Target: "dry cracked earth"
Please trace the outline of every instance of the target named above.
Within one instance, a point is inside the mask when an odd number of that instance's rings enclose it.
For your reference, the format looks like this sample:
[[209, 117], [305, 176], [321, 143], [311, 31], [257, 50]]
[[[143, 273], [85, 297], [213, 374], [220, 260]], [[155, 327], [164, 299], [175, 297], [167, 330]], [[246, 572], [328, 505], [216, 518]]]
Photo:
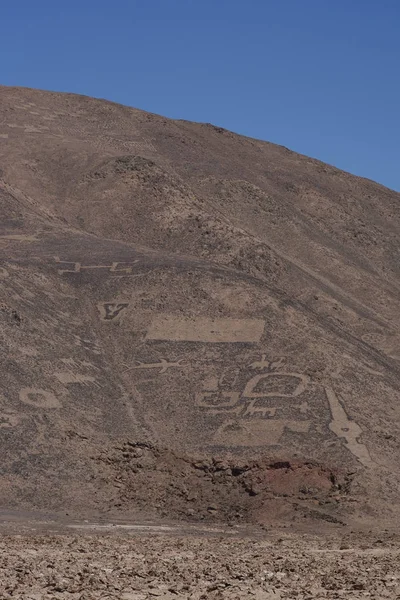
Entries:
[[240, 136], [210, 124], [174, 120], [99, 99], [30, 89], [0, 87], [0, 511], [1, 521], [0, 598], [260, 598], [398, 598], [398, 542], [400, 494], [400, 281], [399, 276], [400, 194], [277, 145]]

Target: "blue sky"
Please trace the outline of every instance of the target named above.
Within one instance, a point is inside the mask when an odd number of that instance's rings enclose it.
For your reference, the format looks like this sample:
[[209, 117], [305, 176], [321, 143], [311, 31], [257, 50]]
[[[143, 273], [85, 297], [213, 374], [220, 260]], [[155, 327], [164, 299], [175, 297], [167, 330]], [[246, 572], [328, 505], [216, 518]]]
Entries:
[[275, 142], [400, 190], [399, 146], [400, 128], [400, 0], [55, 0], [19, 0], [15, 2], [3, 2], [1, 8], [0, 83], [80, 93], [105, 98], [172, 117], [211, 122], [243, 134]]

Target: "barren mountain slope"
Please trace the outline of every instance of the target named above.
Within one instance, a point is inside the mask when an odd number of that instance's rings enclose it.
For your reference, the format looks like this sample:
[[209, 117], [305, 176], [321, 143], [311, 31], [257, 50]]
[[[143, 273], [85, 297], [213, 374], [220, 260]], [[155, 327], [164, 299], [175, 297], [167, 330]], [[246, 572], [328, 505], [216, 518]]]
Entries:
[[[196, 502], [180, 487], [198, 485], [191, 468], [211, 482], [221, 502], [229, 502], [228, 488], [256, 497], [263, 491], [263, 501], [254, 500], [257, 515], [271, 499], [302, 496], [321, 505], [320, 495], [336, 494], [341, 515], [378, 509], [386, 513], [399, 494], [400, 284], [398, 263], [400, 223], [399, 194], [273, 144], [242, 137], [212, 125], [175, 121], [101, 100], [67, 94], [4, 87], [0, 89], [0, 328], [1, 342], [0, 418], [2, 461], [0, 494], [2, 505], [100, 510], [114, 503], [129, 511], [137, 503], [150, 509], [158, 486], [164, 496], [156, 502], [168, 513], [167, 479], [179, 497], [175, 512], [185, 514], [184, 503]], [[209, 482], [202, 485], [204, 503], [210, 503]], [[208, 464], [209, 456], [219, 456], [224, 468]], [[256, 480], [236, 480], [235, 468]], [[188, 472], [174, 468], [184, 459]], [[271, 475], [279, 465], [278, 485]], [[178, 454], [175, 466], [167, 452]], [[271, 460], [253, 464], [264, 455]], [[195, 462], [200, 453], [206, 462]]]

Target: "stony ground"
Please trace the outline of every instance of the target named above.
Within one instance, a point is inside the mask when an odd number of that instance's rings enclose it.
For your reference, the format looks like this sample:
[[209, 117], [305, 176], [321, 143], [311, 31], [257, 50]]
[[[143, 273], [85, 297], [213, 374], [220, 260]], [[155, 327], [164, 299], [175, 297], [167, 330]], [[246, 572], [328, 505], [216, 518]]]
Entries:
[[[209, 124], [173, 120], [106, 101], [76, 95], [0, 86], [0, 507], [85, 514], [112, 510], [148, 512], [146, 518], [185, 519], [199, 518], [268, 524], [282, 518], [327, 520], [340, 524], [361, 513], [390, 519], [400, 507], [400, 402], [400, 280], [399, 276], [400, 194], [276, 145], [240, 136]], [[238, 460], [248, 463], [238, 470]]]
[[325, 537], [284, 533], [282, 537], [266, 532], [263, 538], [151, 535], [119, 535], [46, 534], [2, 535], [0, 539], [0, 599], [69, 599], [90, 600], [95, 599], [144, 600], [149, 598], [213, 600], [254, 598], [258, 600], [344, 598], [348, 600], [366, 598], [379, 600], [400, 598], [400, 544], [386, 533], [382, 537], [345, 534]]

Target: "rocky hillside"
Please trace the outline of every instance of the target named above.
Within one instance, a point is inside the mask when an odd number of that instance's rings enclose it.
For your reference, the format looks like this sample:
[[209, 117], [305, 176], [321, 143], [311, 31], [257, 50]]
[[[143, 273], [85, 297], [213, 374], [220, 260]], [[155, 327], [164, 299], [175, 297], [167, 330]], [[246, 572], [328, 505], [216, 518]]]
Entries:
[[[108, 509], [111, 500], [127, 512], [135, 509], [135, 498], [150, 509], [153, 500], [168, 517], [162, 490], [194, 474], [181, 474], [175, 465], [214, 460], [229, 465], [251, 461], [266, 499], [296, 497], [306, 489], [318, 505], [339, 490], [328, 474], [337, 473], [350, 484], [340, 518], [390, 514], [399, 498], [400, 283], [399, 270], [400, 194], [267, 142], [246, 138], [212, 125], [173, 120], [109, 102], [76, 95], [0, 87], [0, 445], [3, 458], [0, 474], [0, 502], [2, 506], [96, 511]], [[168, 478], [157, 460], [137, 469], [123, 454], [127, 444], [143, 444], [158, 456], [177, 456]], [[289, 481], [281, 488], [268, 480], [271, 463], [288, 460]], [[244, 487], [225, 474], [218, 484], [220, 502], [229, 502], [224, 477], [240, 496]], [[208, 513], [214, 471], [201, 487], [204, 500], [198, 511]], [[262, 510], [258, 495], [259, 505], [238, 504], [251, 515]], [[317, 485], [307, 483], [306, 464], [317, 477]], [[181, 495], [175, 511], [186, 514]]]

